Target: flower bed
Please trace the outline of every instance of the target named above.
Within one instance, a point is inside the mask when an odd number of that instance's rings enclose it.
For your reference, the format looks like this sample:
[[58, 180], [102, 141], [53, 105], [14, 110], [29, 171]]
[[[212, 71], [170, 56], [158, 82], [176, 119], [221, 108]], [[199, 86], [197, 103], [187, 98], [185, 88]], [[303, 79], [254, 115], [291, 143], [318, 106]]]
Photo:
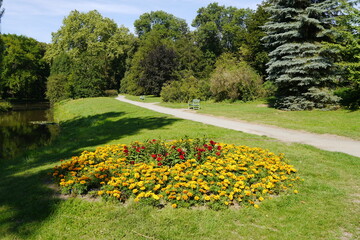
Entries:
[[171, 204], [173, 208], [206, 205], [213, 208], [226, 207], [232, 205], [251, 206], [258, 207], [260, 202], [291, 188], [299, 179], [293, 166], [288, 164], [282, 154], [277, 155], [264, 149], [218, 143], [213, 141], [207, 142], [199, 140], [181, 140], [168, 142], [153, 140], [143, 143], [136, 142], [130, 145], [114, 145], [97, 148], [94, 152], [84, 151], [81, 155], [64, 162], [59, 166], [55, 167], [52, 173], [64, 193], [84, 194], [90, 191], [105, 198], [111, 198], [125, 201], [131, 198], [138, 202], [145, 202], [156, 205], [161, 204]]

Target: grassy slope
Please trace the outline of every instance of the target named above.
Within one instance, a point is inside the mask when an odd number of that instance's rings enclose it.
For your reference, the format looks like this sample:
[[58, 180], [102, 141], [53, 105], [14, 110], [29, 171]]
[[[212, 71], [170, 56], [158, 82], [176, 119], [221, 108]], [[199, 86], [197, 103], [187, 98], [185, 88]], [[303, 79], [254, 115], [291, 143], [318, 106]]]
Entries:
[[[245, 103], [240, 102], [232, 103], [223, 103], [201, 102], [202, 109], [198, 112], [217, 116], [221, 116], [253, 122], [278, 126], [292, 129], [305, 130], [311, 132], [323, 134], [326, 133], [349, 137], [360, 141], [360, 111], [339, 110], [335, 111], [281, 111], [271, 108], [265, 107], [266, 101], [257, 101], [253, 102]], [[162, 106], [177, 108], [187, 108], [187, 103], [161, 103]], [[161, 98], [151, 97], [147, 97], [146, 102], [161, 102]], [[139, 101], [139, 97], [127, 95], [127, 98]]]
[[[358, 205], [360, 193], [359, 158], [353, 157], [338, 153], [331, 153], [300, 144], [287, 145], [270, 139], [177, 119], [132, 106], [109, 98], [95, 98], [78, 100], [67, 102], [57, 107], [56, 116], [61, 123], [62, 133], [53, 144], [9, 162], [0, 162], [0, 238], [5, 239], [224, 239], [336, 239], [342, 236], [347, 236], [351, 239], [360, 238], [358, 222], [360, 211]], [[55, 164], [59, 164], [58, 160], [78, 154], [85, 149], [93, 149], [97, 146], [112, 143], [128, 143], [135, 140], [143, 140], [155, 138], [175, 139], [185, 136], [196, 137], [206, 136], [217, 141], [255, 146], [269, 149], [277, 153], [284, 152], [293, 165], [298, 169], [301, 176], [306, 181], [299, 187], [300, 195], [284, 195], [275, 199], [263, 202], [260, 209], [246, 208], [235, 210], [217, 211], [194, 209], [172, 209], [168, 207], [161, 210], [135, 204], [122, 205], [117, 203], [84, 200], [80, 198], [61, 199], [56, 195], [56, 191], [49, 187], [47, 173]]]

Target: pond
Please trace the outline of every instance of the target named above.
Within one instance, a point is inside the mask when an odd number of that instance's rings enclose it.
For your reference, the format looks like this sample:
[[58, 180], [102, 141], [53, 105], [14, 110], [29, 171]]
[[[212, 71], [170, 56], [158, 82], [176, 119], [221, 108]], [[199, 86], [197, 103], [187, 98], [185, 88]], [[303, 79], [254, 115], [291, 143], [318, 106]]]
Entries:
[[0, 159], [11, 159], [27, 150], [36, 148], [48, 144], [58, 134], [59, 128], [57, 124], [47, 124], [53, 121], [52, 113], [48, 103], [24, 103], [22, 104], [13, 104], [13, 111], [6, 113], [0, 113]]

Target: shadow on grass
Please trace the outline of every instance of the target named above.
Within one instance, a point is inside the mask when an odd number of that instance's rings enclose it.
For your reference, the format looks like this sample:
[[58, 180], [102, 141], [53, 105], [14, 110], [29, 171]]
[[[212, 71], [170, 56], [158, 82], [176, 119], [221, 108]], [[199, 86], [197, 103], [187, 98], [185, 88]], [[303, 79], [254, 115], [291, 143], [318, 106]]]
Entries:
[[[79, 154], [83, 149], [105, 144], [110, 141], [135, 134], [144, 129], [158, 129], [174, 123], [177, 119], [161, 117], [126, 117], [125, 112], [108, 112], [110, 113], [101, 114], [75, 119], [61, 123], [61, 130], [59, 136], [51, 145], [41, 148], [36, 151], [30, 151], [23, 156], [9, 161], [1, 162], [0, 180], [0, 236], [6, 234], [11, 234], [16, 236], [16, 238], [27, 238], [31, 236], [51, 214], [55, 211], [61, 200], [55, 197], [55, 191], [48, 187], [49, 178], [47, 172], [51, 169], [45, 165]], [[25, 173], [20, 173], [23, 171], [28, 171]]]

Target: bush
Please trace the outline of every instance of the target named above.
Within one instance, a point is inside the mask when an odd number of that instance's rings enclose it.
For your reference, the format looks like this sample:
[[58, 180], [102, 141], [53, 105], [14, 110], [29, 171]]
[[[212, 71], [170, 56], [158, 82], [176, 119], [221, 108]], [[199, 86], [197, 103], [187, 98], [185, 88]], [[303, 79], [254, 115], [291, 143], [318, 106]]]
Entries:
[[70, 91], [69, 81], [66, 75], [60, 74], [54, 74], [56, 75], [52, 75], [48, 78], [47, 85], [46, 97], [52, 104], [69, 98], [71, 94]]
[[347, 87], [339, 89], [335, 91], [335, 95], [341, 98], [340, 104], [350, 109], [355, 110], [360, 108], [360, 86], [356, 86], [358, 87], [353, 87], [351, 88]]
[[216, 68], [210, 78], [210, 89], [216, 101], [220, 101], [228, 99], [233, 101], [238, 100], [246, 101], [250, 101], [262, 96], [264, 96], [264, 91], [262, 87], [262, 81], [260, 76], [245, 62], [238, 62], [235, 58], [228, 54], [223, 54], [218, 60], [216, 64]]
[[105, 90], [104, 93], [105, 96], [110, 97], [118, 96], [118, 91], [114, 89], [108, 89], [110, 90]]
[[6, 112], [11, 110], [12, 109], [12, 105], [8, 102], [4, 101], [0, 101], [0, 112]]
[[274, 96], [277, 90], [276, 84], [271, 81], [267, 81], [263, 83], [264, 95], [266, 97], [270, 97]]
[[198, 99], [205, 100], [210, 96], [209, 86], [208, 82], [204, 80], [199, 80], [192, 76], [191, 76], [178, 81], [173, 81], [167, 84], [162, 88], [161, 95], [163, 102], [187, 102], [193, 99]]
[[61, 187], [64, 193], [84, 194], [90, 191], [107, 199], [115, 199], [123, 201], [133, 198], [135, 202], [141, 202], [156, 205], [170, 204], [174, 208], [206, 205], [212, 208], [225, 208], [232, 205], [252, 206], [257, 207], [260, 202], [264, 200], [289, 189], [298, 181], [294, 167], [286, 162], [282, 154], [278, 155], [262, 149], [231, 145], [202, 140], [201, 139], [193, 140], [188, 139], [169, 142], [154, 140], [143, 143], [136, 142], [129, 145], [115, 145], [96, 148], [95, 152], [84, 151], [81, 155], [63, 163], [55, 168], [52, 174]]

